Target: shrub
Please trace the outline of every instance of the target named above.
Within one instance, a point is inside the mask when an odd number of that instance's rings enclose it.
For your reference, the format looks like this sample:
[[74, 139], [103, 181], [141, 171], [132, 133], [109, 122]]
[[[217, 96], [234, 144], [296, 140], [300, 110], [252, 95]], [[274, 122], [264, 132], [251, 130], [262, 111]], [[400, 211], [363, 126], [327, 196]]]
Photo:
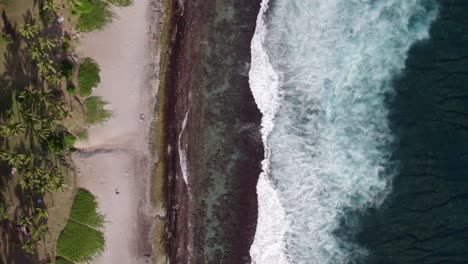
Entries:
[[68, 84], [67, 86], [67, 90], [68, 94], [73, 95], [76, 93], [76, 87], [72, 84]]
[[64, 35], [63, 41], [62, 48], [65, 53], [67, 53], [71, 52], [72, 48], [72, 41], [70, 36], [66, 35], [65, 37]]
[[88, 141], [87, 140], [89, 139], [89, 135], [87, 130], [83, 130], [85, 131], [82, 131], [77, 134], [77, 138], [80, 140]]
[[86, 99], [85, 104], [87, 111], [86, 119], [88, 124], [92, 125], [97, 124], [99, 124], [105, 121], [111, 117], [111, 112], [105, 109], [104, 108], [107, 103], [103, 101], [102, 101], [101, 97], [97, 96], [93, 96]]
[[74, 145], [76, 141], [76, 137], [73, 135], [69, 133], [64, 133], [63, 138], [64, 145], [68, 148], [72, 148]]
[[75, 136], [67, 132], [63, 132], [65, 133], [53, 135], [47, 138], [47, 145], [53, 150], [58, 153], [60, 153], [67, 149], [72, 148], [76, 140]]
[[78, 6], [77, 10], [80, 15], [76, 28], [80, 31], [87, 32], [95, 30], [99, 30], [103, 29], [106, 24], [112, 21], [113, 14], [108, 3], [101, 0], [80, 0]]
[[7, 220], [9, 219], [8, 211], [8, 207], [4, 204], [1, 201], [0, 203], [0, 221]]
[[78, 74], [78, 82], [79, 92], [80, 96], [85, 97], [91, 95], [92, 89], [97, 86], [100, 82], [100, 78], [99, 73], [100, 73], [100, 69], [97, 63], [92, 59], [88, 57], [84, 59], [83, 63], [80, 66]]
[[62, 61], [61, 62], [61, 74], [68, 80], [70, 80], [72, 76], [73, 72], [73, 66], [68, 60], [64, 60]]
[[55, 152], [58, 153], [62, 153], [65, 149], [66, 147], [62, 136], [60, 135], [53, 135], [49, 137], [48, 137], [46, 141], [48, 146]]

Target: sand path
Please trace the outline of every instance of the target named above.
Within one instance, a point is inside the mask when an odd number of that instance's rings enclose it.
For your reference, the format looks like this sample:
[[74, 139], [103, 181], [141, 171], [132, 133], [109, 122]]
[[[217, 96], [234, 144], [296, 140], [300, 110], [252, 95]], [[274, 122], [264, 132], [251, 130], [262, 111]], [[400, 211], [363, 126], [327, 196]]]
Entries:
[[76, 147], [81, 150], [73, 156], [78, 169], [77, 186], [86, 188], [97, 196], [100, 210], [105, 216], [107, 222], [104, 227], [106, 243], [105, 251], [93, 262], [100, 264], [125, 264], [148, 263], [152, 251], [150, 231], [154, 213], [150, 201], [150, 177], [152, 158], [149, 149], [150, 126], [152, 121], [157, 80], [153, 77], [157, 71], [153, 63], [158, 61], [155, 43], [151, 41], [148, 32], [156, 32], [155, 18], [156, 6], [151, 0], [134, 0], [134, 4], [130, 7], [114, 9], [116, 16], [113, 23], [102, 31], [85, 34], [76, 53], [81, 57], [92, 57], [101, 67], [101, 83], [92, 94], [100, 96], [109, 103], [109, 108], [113, 113], [113, 117], [102, 125], [89, 128], [89, 141], [76, 143]]

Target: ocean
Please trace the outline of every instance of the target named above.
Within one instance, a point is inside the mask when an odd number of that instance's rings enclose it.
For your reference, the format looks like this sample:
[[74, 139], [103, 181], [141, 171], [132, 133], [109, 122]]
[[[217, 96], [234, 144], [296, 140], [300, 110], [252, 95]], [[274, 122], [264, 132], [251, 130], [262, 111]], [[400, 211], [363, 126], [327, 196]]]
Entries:
[[468, 115], [467, 72], [468, 52], [468, 1], [404, 0], [263, 0], [251, 46], [252, 60], [248, 79], [257, 105], [262, 113], [262, 137], [265, 148], [265, 158], [257, 187], [259, 204], [257, 229], [250, 253], [253, 262], [258, 264], [309, 263], [467, 263], [468, 181], [467, 173]]

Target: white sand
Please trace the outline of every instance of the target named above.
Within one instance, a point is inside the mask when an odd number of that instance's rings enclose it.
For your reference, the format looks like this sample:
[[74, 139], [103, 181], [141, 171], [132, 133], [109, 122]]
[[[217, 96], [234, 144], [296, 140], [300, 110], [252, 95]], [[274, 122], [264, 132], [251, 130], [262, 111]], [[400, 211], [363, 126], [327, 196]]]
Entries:
[[[109, 102], [109, 108], [113, 113], [113, 117], [102, 125], [89, 128], [89, 141], [76, 143], [76, 147], [81, 150], [73, 157], [79, 171], [77, 186], [86, 188], [98, 197], [100, 211], [105, 215], [106, 223], [104, 227], [106, 243], [105, 252], [92, 262], [102, 264], [124, 264], [149, 263], [149, 258], [144, 254], [152, 254], [150, 230], [154, 215], [150, 200], [150, 184], [152, 156], [149, 147], [150, 126], [152, 121], [157, 81], [153, 76], [157, 74], [157, 68], [153, 64], [158, 61], [155, 44], [148, 35], [148, 31], [156, 32], [155, 8], [151, 0], [134, 0], [134, 4], [130, 7], [114, 9], [117, 17], [105, 30], [85, 34], [76, 53], [81, 57], [92, 57], [101, 67], [101, 82], [92, 95], [102, 96], [105, 101]], [[143, 121], [139, 120], [142, 113], [144, 116]]]

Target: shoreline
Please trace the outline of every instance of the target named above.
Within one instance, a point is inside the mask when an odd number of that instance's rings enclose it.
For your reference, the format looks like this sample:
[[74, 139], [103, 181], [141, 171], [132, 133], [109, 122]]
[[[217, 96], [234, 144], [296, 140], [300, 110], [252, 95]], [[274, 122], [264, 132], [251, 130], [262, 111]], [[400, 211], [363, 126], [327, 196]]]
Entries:
[[153, 122], [158, 83], [159, 63], [159, 43], [154, 43], [149, 36], [158, 34], [160, 29], [161, 11], [160, 1], [135, 1], [131, 6], [123, 8], [112, 8], [116, 15], [113, 22], [101, 31], [84, 34], [77, 51], [81, 58], [90, 56], [97, 61], [101, 68], [101, 82], [94, 93], [109, 103], [108, 107], [113, 112], [113, 116], [101, 125], [89, 128], [89, 141], [76, 143], [78, 151], [73, 156], [78, 173], [75, 186], [87, 188], [97, 197], [100, 211], [105, 215], [106, 223], [103, 230], [106, 238], [106, 248], [102, 255], [95, 259], [94, 263], [147, 263], [154, 255], [154, 242], [153, 238], [155, 219], [160, 213], [154, 205], [151, 188], [154, 154], [152, 147], [154, 133]]
[[161, 27], [159, 40], [160, 44], [159, 74], [160, 78], [154, 113], [155, 115], [153, 126], [153, 149], [155, 157], [152, 178], [152, 183], [151, 190], [153, 202], [157, 213], [156, 215], [153, 235], [154, 247], [154, 253], [153, 262], [159, 264], [168, 263], [170, 260], [170, 242], [174, 222], [170, 217], [171, 200], [172, 194], [169, 187], [169, 168], [171, 164], [169, 128], [172, 119], [171, 106], [173, 97], [169, 89], [170, 74], [170, 69], [174, 62], [172, 60], [173, 45], [177, 31], [177, 22], [181, 13], [176, 2], [168, 0], [162, 0], [162, 14], [160, 22]]

